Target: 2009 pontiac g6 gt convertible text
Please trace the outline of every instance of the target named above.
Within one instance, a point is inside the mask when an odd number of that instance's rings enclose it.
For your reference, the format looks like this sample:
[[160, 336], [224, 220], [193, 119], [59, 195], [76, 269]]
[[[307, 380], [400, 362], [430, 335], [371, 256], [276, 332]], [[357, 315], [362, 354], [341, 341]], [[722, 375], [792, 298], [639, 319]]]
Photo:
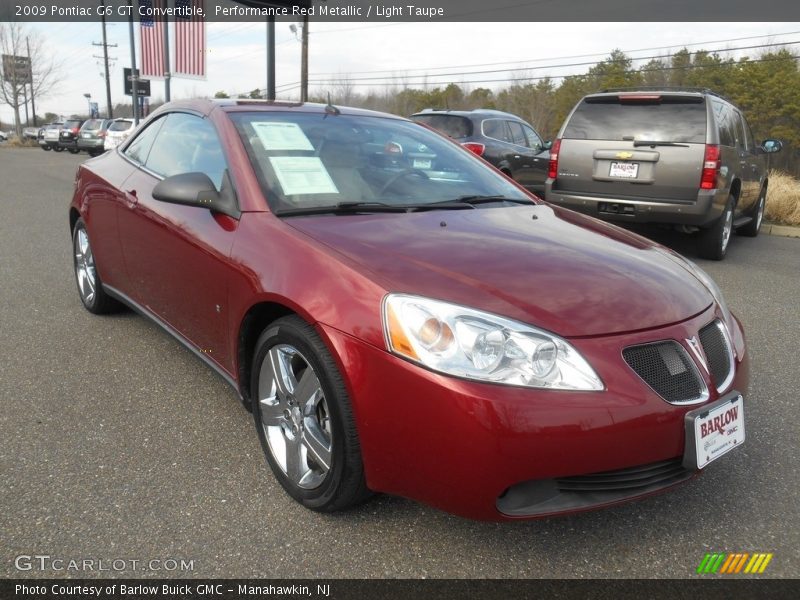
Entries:
[[406, 496], [475, 519], [506, 519], [534, 517], [609, 505], [658, 492], [685, 481], [744, 441], [747, 358], [741, 325], [728, 310], [716, 285], [702, 270], [668, 250], [615, 226], [544, 204], [465, 149], [421, 125], [387, 115], [327, 105], [194, 101], [170, 104], [155, 112], [120, 148], [84, 163], [78, 170], [70, 215], [76, 278], [82, 303], [93, 313], [109, 312], [123, 302], [154, 320], [227, 379], [250, 409], [269, 465], [286, 492], [308, 508], [327, 512], [355, 505], [374, 491]]

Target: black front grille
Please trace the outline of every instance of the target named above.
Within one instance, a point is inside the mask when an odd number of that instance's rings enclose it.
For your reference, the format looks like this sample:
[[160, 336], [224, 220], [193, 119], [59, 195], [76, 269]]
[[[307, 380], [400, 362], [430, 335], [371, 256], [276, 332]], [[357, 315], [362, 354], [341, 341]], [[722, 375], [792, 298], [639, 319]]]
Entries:
[[512, 516], [536, 516], [590, 508], [641, 497], [667, 488], [687, 480], [695, 474], [683, 467], [681, 456], [664, 461], [611, 471], [553, 479], [525, 481], [509, 487], [497, 500], [497, 507], [501, 513]]
[[699, 337], [708, 362], [709, 370], [718, 388], [720, 388], [730, 374], [731, 370], [730, 349], [722, 328], [722, 324], [718, 321], [714, 321], [700, 330]]
[[653, 486], [662, 487], [686, 478], [691, 474], [682, 465], [682, 458], [676, 458], [669, 460], [635, 467], [600, 473], [556, 479], [556, 484], [560, 492], [574, 492], [578, 493], [630, 491], [631, 493], [637, 490]]
[[658, 394], [667, 401], [673, 403], [692, 402], [703, 398], [705, 394], [705, 388], [699, 376], [697, 369], [682, 346], [674, 341], [663, 341], [654, 343], [630, 347], [623, 350], [623, 357], [630, 367]]

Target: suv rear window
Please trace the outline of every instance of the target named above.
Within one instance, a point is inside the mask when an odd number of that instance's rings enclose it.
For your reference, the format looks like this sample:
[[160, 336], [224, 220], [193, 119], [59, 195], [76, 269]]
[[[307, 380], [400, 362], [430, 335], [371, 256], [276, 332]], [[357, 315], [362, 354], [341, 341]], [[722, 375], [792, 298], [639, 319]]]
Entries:
[[65, 122], [64, 127], [66, 129], [78, 128], [82, 125], [80, 120], [69, 120]]
[[657, 100], [635, 101], [621, 101], [619, 96], [586, 97], [579, 105], [573, 114], [564, 132], [563, 137], [573, 139], [606, 140], [618, 141], [627, 140], [647, 140], [669, 142], [706, 143], [706, 107], [704, 98], [696, 96], [662, 96]]
[[102, 128], [103, 120], [101, 119], [93, 119], [86, 122], [83, 127], [84, 130], [98, 130]]
[[120, 120], [112, 123], [109, 128], [110, 131], [125, 131], [129, 129], [132, 125], [132, 121], [128, 120]]
[[422, 114], [413, 116], [412, 120], [425, 124], [438, 130], [453, 138], [463, 138], [472, 135], [472, 123], [468, 118], [456, 115], [442, 114]]

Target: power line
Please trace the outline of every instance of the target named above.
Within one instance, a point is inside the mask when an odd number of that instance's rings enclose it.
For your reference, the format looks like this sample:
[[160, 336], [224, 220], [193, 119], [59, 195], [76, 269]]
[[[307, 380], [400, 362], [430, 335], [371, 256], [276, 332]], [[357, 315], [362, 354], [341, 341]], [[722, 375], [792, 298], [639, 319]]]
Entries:
[[[759, 39], [798, 34], [800, 30], [781, 33], [714, 40], [684, 44], [678, 44], [670, 46], [661, 46], [628, 50], [620, 50], [626, 54], [640, 52], [699, 46], [707, 44], [720, 44], [730, 42]], [[542, 58], [523, 60], [512, 62], [522, 64], [534, 62], [567, 60], [600, 56], [605, 56], [609, 52], [600, 52], [587, 54]], [[432, 70], [468, 68], [512, 64], [507, 61], [498, 62], [425, 68], [416, 68], [412, 70], [426, 72]], [[391, 69], [349, 72], [348, 75], [372, 74], [377, 73], [391, 73]], [[319, 76], [330, 75], [335, 76], [341, 73], [323, 72], [313, 74]], [[727, 51], [727, 48], [719, 48], [711, 51]], [[332, 30], [321, 33], [339, 32], [343, 30]], [[312, 37], [322, 32], [311, 32]]]
[[[405, 74], [369, 77], [361, 77], [353, 78], [339, 76], [342, 80], [347, 82], [370, 81], [377, 83], [384, 83], [407, 79], [411, 77], [427, 77], [436, 78], [499, 73], [521, 70], [517, 68], [505, 68], [475, 71], [467, 71], [432, 74], [421, 74], [411, 75]], [[569, 67], [596, 65], [598, 61], [586, 61], [582, 62], [542, 65], [523, 70], [529, 71]], [[727, 52], [798, 44], [800, 41], [787, 42], [745, 46], [727, 49]], [[661, 54], [634, 58], [630, 58], [631, 62], [656, 59], [662, 58]], [[687, 53], [688, 55], [711, 54], [716, 51], [699, 50], [694, 52]], [[312, 83], [326, 83], [320, 79], [315, 79]]]
[[[486, 83], [534, 81], [549, 79], [560, 79], [572, 77], [579, 77], [586, 74], [567, 74], [563, 75], [554, 75], [508, 78], [497, 79], [475, 80], [467, 81], [461, 83]], [[646, 69], [642, 68], [635, 71], [637, 73], [658, 72], [678, 70], [700, 69], [709, 68], [709, 65], [686, 65], [684, 66], [677, 66]], [[749, 59], [746, 64], [772, 62], [799, 59], [800, 55], [790, 55], [785, 57], [758, 59]], [[350, 80], [344, 80], [348, 85], [361, 87], [362, 86], [370, 86], [391, 85], [398, 82], [389, 82], [355, 83]], [[428, 85], [432, 82], [427, 81], [417, 82], [406, 82], [402, 82], [404, 86], [423, 86]], [[325, 81], [317, 81], [311, 82], [317, 85], [336, 83], [329, 80]], [[738, 63], [722, 63], [718, 66], [732, 66]]]

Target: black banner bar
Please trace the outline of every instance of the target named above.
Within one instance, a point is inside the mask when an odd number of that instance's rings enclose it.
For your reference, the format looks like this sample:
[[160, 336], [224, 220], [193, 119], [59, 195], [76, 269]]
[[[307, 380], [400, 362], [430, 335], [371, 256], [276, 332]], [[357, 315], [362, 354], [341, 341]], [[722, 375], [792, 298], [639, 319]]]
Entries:
[[0, 583], [0, 599], [34, 598], [38, 600], [85, 600], [92, 599], [113, 600], [132, 600], [178, 598], [187, 600], [208, 599], [226, 600], [252, 598], [280, 598], [326, 600], [392, 600], [441, 599], [476, 600], [540, 598], [545, 599], [572, 598], [606, 600], [636, 599], [659, 600], [727, 600], [734, 598], [794, 599], [800, 596], [800, 580], [718, 578], [720, 577], [687, 580], [552, 580], [244, 580], [222, 579], [196, 580], [125, 580], [91, 579], [5, 580]]
[[[796, 0], [653, 0], [451, 0], [290, 0], [286, 1], [234, 0], [205, 0], [202, 17], [209, 21], [232, 22], [262, 22], [269, 16], [287, 20], [297, 20], [306, 15], [313, 20], [324, 22], [385, 22], [394, 21], [417, 22], [674, 22], [791, 22], [800, 20], [800, 3]], [[106, 0], [104, 4], [99, 0], [3, 0], [0, 4], [0, 21], [57, 22], [81, 22], [98, 21], [104, 15], [108, 21], [128, 21], [130, 13], [127, 0]], [[160, 7], [142, 6], [133, 1], [133, 19], [173, 20], [177, 17], [192, 17], [180, 11], [195, 10], [191, 5], [170, 3], [166, 12], [143, 14], [147, 10], [161, 11]]]

